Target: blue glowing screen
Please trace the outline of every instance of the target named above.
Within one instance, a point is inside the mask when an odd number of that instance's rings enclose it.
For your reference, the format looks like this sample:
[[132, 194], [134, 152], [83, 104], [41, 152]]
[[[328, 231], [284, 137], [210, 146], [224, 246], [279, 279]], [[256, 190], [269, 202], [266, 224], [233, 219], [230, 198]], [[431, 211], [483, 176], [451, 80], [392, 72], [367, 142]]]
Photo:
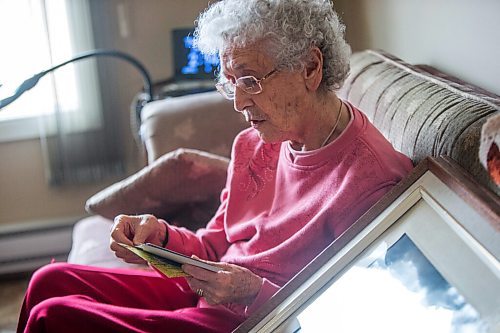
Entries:
[[173, 43], [174, 55], [175, 77], [178, 79], [211, 79], [215, 78], [215, 73], [219, 65], [219, 57], [216, 55], [207, 56], [202, 54], [197, 48], [193, 46], [193, 33], [194, 29], [190, 28], [191, 29], [177, 29], [173, 31]]

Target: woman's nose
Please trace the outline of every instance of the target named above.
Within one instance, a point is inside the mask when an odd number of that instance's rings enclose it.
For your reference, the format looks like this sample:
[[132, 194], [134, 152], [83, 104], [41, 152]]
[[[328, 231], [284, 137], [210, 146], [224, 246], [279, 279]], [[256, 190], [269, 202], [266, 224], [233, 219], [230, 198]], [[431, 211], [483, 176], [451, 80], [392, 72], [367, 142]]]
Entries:
[[253, 102], [252, 103], [251, 95], [247, 93], [246, 93], [242, 90], [240, 88], [236, 87], [235, 91], [234, 100], [234, 107], [235, 111], [239, 112], [243, 112], [247, 107], [251, 106]]

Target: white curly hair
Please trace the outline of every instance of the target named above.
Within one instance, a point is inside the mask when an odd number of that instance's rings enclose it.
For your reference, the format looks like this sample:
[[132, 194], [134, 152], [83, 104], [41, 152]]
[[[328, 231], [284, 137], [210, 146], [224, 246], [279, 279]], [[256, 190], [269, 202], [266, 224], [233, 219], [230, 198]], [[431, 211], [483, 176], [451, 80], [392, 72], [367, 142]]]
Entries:
[[213, 4], [198, 17], [196, 30], [194, 34], [196, 46], [205, 54], [216, 54], [235, 47], [245, 47], [257, 42], [266, 43], [265, 50], [275, 61], [277, 67], [283, 70], [302, 70], [307, 62], [310, 49], [315, 46], [321, 50], [324, 58], [322, 87], [328, 90], [335, 90], [340, 88], [349, 72], [349, 58], [352, 51], [344, 38], [345, 27], [334, 10], [330, 0], [222, 0]]

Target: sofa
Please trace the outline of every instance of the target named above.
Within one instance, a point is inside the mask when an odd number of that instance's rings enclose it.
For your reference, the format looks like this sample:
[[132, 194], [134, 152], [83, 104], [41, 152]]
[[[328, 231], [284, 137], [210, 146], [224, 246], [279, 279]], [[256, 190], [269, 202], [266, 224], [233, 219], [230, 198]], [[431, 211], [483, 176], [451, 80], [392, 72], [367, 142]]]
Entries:
[[[216, 91], [155, 101], [147, 104], [141, 114], [141, 139], [147, 153], [148, 165], [137, 173], [99, 192], [87, 201], [86, 208], [92, 215], [76, 223], [73, 232], [73, 243], [68, 262], [110, 267], [130, 266], [115, 258], [109, 248], [109, 232], [113, 217], [121, 213], [131, 214], [152, 213], [174, 224], [195, 230], [206, 223], [217, 207], [220, 192], [224, 185], [232, 141], [238, 132], [247, 126], [239, 113], [233, 111], [232, 102], [223, 99]], [[456, 161], [482, 185], [498, 195], [500, 190], [479, 160], [479, 148], [481, 141], [481, 131], [487, 120], [500, 115], [500, 97], [459, 80], [426, 65], [411, 65], [386, 52], [366, 49], [351, 56], [351, 72], [343, 87], [338, 93], [340, 97], [349, 101], [360, 108], [397, 149], [410, 157], [415, 165], [427, 156], [447, 155]]]

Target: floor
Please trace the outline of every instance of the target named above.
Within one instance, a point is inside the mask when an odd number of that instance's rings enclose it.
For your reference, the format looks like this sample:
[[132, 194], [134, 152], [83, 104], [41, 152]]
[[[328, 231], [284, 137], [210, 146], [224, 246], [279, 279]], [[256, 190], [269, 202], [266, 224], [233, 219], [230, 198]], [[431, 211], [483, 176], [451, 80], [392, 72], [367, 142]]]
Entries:
[[0, 280], [0, 333], [8, 333], [15, 332], [19, 313], [22, 303], [24, 295], [29, 279], [26, 276], [18, 279]]

